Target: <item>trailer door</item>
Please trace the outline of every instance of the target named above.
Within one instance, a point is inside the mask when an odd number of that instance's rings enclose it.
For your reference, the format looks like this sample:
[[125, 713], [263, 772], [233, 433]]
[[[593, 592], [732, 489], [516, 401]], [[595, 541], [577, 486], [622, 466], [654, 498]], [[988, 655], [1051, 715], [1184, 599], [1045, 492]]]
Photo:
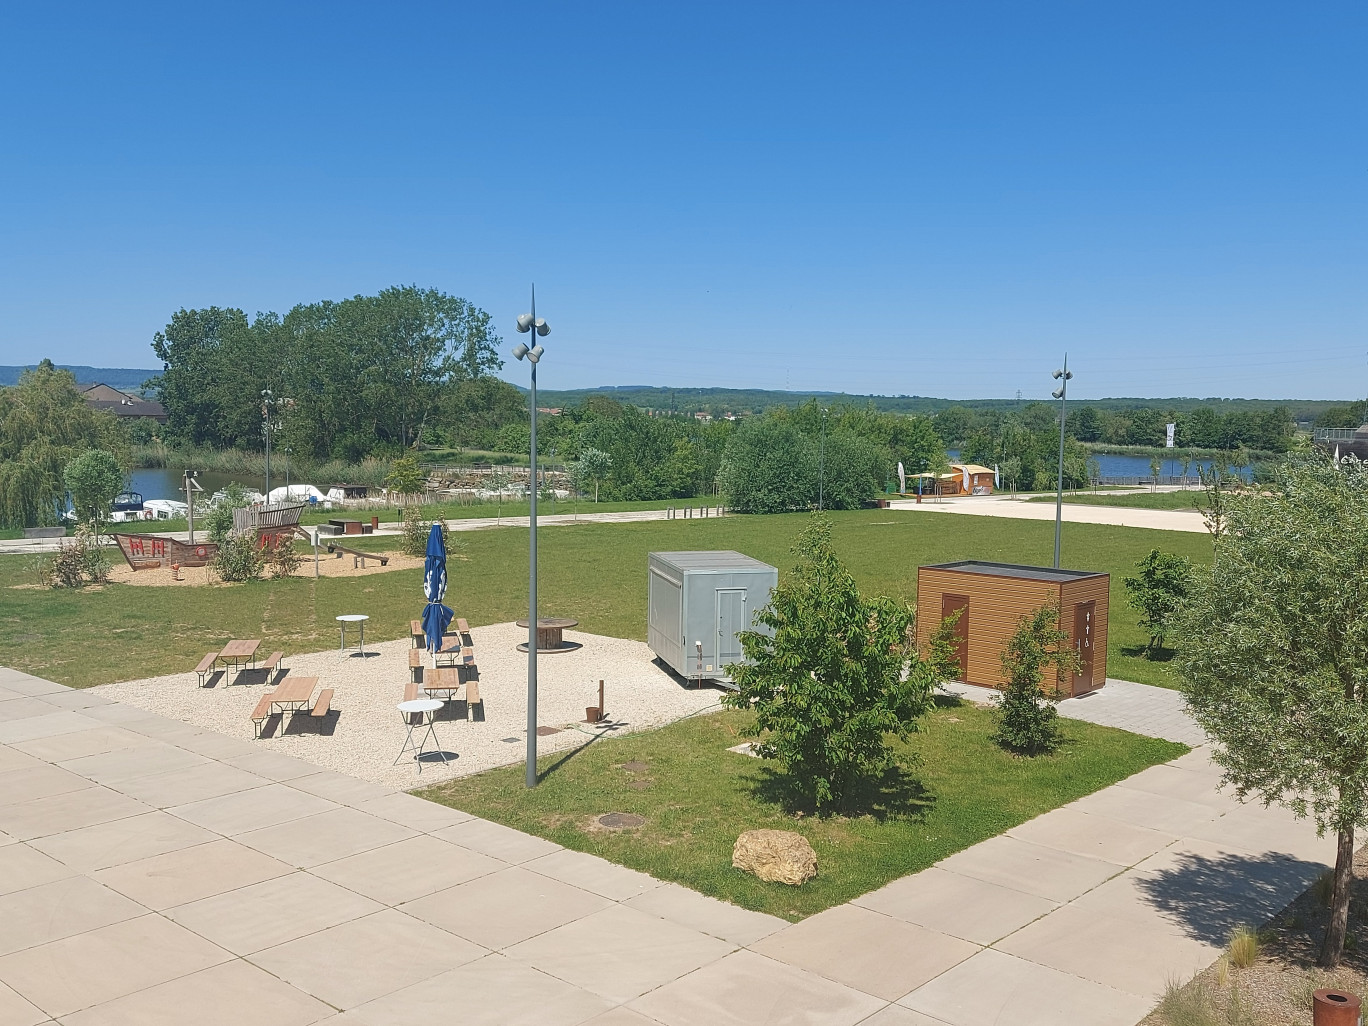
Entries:
[[736, 633], [747, 628], [744, 617], [746, 589], [725, 589], [716, 591], [717, 631], [717, 668], [721, 672], [727, 665], [742, 661], [743, 651]]

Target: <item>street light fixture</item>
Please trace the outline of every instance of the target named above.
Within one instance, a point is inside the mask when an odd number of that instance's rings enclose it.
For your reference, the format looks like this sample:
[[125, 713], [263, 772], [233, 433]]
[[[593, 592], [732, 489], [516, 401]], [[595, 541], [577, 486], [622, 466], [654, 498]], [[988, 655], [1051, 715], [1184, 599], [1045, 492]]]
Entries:
[[513, 355], [520, 361], [526, 358], [530, 366], [530, 471], [529, 486], [530, 500], [529, 613], [528, 626], [527, 725], [525, 786], [531, 788], [537, 785], [537, 511], [537, 365], [545, 350], [535, 339], [549, 335], [550, 329], [545, 321], [537, 318], [535, 312], [535, 285], [532, 286], [532, 312], [518, 316], [516, 324], [519, 333], [534, 333], [532, 348], [521, 342], [513, 350]]
[[1059, 388], [1052, 393], [1052, 397], [1060, 400], [1059, 428], [1060, 432], [1058, 463], [1056, 517], [1054, 544], [1054, 568], [1058, 569], [1060, 565], [1062, 511], [1062, 488], [1064, 465], [1065, 431], [1067, 384], [1073, 375], [1067, 368], [1067, 354], [1065, 354], [1063, 368], [1055, 371], [1051, 377], [1061, 382]]

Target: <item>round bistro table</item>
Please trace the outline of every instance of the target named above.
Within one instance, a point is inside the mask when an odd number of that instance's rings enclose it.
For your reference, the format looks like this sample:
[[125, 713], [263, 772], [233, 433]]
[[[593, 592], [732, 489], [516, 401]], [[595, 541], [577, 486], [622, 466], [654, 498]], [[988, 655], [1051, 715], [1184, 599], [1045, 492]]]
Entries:
[[[428, 739], [432, 740], [432, 748], [441, 758], [445, 765], [448, 760], [446, 754], [441, 748], [434, 729], [433, 722], [436, 711], [442, 708], [445, 703], [437, 699], [418, 699], [398, 703], [397, 708], [400, 712], [408, 731], [404, 745], [392, 765], [396, 765], [410, 750], [420, 773], [422, 768], [421, 756], [424, 752]], [[418, 723], [415, 724], [413, 714], [418, 714]], [[415, 744], [415, 731], [418, 731], [418, 739]]]
[[[578, 627], [578, 620], [567, 618], [548, 617], [537, 619], [537, 653], [550, 653], [574, 651], [582, 647], [579, 643], [563, 641], [563, 629]], [[524, 628], [529, 627], [529, 619], [515, 621], [517, 626]], [[527, 642], [518, 644], [518, 650], [527, 652]]]
[[360, 614], [346, 614], [334, 617], [339, 622], [341, 636], [340, 651], [345, 650], [346, 646], [345, 640], [348, 624], [355, 624], [359, 630], [359, 641], [357, 650], [364, 658], [364, 623], [369, 619], [368, 615]]

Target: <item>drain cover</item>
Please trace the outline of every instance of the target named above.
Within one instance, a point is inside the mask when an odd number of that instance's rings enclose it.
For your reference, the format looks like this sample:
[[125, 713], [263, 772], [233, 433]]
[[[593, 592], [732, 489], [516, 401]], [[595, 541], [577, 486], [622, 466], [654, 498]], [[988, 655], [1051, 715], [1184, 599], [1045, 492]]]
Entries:
[[630, 761], [623, 764], [622, 768], [628, 772], [639, 773], [647, 771], [649, 767], [647, 763], [640, 761]]
[[633, 789], [642, 790], [649, 788], [651, 785], [651, 781], [640, 778], [631, 780], [627, 784], [628, 787]]
[[598, 817], [598, 824], [609, 829], [628, 829], [638, 827], [644, 824], [644, 817], [635, 814], [619, 813], [610, 813]]

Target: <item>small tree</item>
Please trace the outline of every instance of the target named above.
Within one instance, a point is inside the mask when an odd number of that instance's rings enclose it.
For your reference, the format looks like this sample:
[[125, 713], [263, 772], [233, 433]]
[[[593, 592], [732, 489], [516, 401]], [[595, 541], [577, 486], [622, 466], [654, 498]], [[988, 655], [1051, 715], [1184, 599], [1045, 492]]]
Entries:
[[250, 501], [243, 486], [235, 481], [226, 486], [223, 496], [209, 508], [203, 519], [211, 541], [220, 543], [229, 536], [233, 527], [233, 510], [250, 506]]
[[1213, 757], [1238, 797], [1285, 805], [1297, 815], [1312, 815], [1319, 830], [1338, 834], [1331, 919], [1321, 951], [1321, 964], [1331, 968], [1341, 961], [1347, 927], [1356, 828], [1368, 821], [1368, 564], [1368, 469], [1352, 458], [1339, 470], [1325, 456], [1290, 458], [1274, 485], [1226, 498], [1224, 528], [1210, 571], [1196, 574], [1192, 596], [1173, 632], [1180, 642], [1177, 659], [1189, 708], [1201, 726], [1214, 740]]
[[384, 480], [384, 484], [391, 493], [406, 497], [420, 494], [427, 479], [415, 456], [403, 456], [394, 460], [389, 473]]
[[1160, 475], [1162, 468], [1162, 461], [1157, 457], [1150, 458], [1150, 468], [1152, 480], [1152, 492], [1157, 490]]
[[1219, 461], [1213, 460], [1209, 468], [1204, 471], [1199, 464], [1197, 468], [1203, 494], [1195, 503], [1213, 540], [1213, 544], [1218, 547], [1227, 530], [1228, 510], [1232, 493], [1230, 477]]
[[1184, 556], [1153, 549], [1137, 563], [1137, 576], [1123, 578], [1130, 606], [1141, 613], [1140, 626], [1148, 633], [1150, 640], [1146, 648], [1146, 655], [1151, 658], [1161, 649], [1173, 622], [1189, 593], [1193, 566]]
[[241, 582], [260, 580], [265, 562], [264, 553], [258, 548], [255, 538], [250, 536], [229, 537], [219, 543], [217, 554], [211, 567], [223, 582]]
[[[993, 739], [1002, 747], [1017, 753], [1031, 756], [1053, 752], [1060, 744], [1055, 703], [1063, 680], [1078, 668], [1078, 655], [1068, 647], [1069, 635], [1059, 628], [1059, 608], [1048, 604], [1024, 616], [1002, 656], [1002, 664], [1009, 681], [997, 701], [999, 728]], [[1055, 669], [1054, 696], [1046, 696], [1042, 690], [1047, 665]]]
[[779, 760], [815, 806], [824, 807], [846, 800], [859, 776], [889, 767], [893, 758], [886, 738], [890, 733], [904, 740], [916, 729], [916, 720], [933, 706], [933, 688], [949, 675], [946, 643], [941, 640], [928, 660], [919, 659], [912, 636], [913, 612], [907, 604], [890, 598], [864, 599], [831, 547], [831, 521], [817, 514], [809, 522], [794, 547], [799, 559], [755, 617], [757, 624], [772, 631], [746, 630], [738, 635], [749, 663], [729, 667], [738, 690], [722, 698], [724, 706], [755, 711], [753, 730], [760, 756]]
[[115, 457], [102, 449], [88, 449], [68, 463], [64, 475], [66, 487], [71, 494], [73, 506], [79, 521], [90, 525], [98, 542], [102, 526], [108, 518], [113, 502], [123, 487], [124, 475]]
[[581, 451], [579, 460], [575, 463], [575, 476], [578, 481], [592, 481], [594, 486], [594, 502], [598, 503], [598, 494], [599, 484], [602, 478], [607, 476], [612, 466], [612, 458], [610, 454], [594, 448], [586, 448]]

